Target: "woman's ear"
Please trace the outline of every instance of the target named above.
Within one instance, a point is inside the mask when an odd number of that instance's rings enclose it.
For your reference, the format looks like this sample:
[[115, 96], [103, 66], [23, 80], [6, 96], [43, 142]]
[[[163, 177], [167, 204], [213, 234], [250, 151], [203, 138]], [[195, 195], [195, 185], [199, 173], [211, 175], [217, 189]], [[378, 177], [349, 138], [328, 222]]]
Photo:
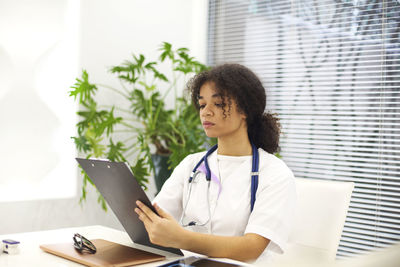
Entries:
[[246, 116], [245, 112], [241, 111], [239, 113], [241, 118], [245, 120], [247, 119], [247, 114]]

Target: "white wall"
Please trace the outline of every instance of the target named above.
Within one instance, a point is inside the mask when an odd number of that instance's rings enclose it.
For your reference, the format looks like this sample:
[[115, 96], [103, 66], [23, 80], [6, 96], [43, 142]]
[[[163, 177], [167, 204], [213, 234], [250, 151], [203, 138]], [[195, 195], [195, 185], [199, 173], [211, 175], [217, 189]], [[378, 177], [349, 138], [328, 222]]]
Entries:
[[[87, 0], [82, 2], [82, 22], [80, 66], [88, 71], [90, 81], [114, 86], [116, 88], [122, 88], [116, 76], [108, 72], [110, 67], [121, 63], [125, 60], [132, 59], [132, 53], [145, 55], [147, 59], [156, 60], [160, 54], [159, 47], [164, 41], [171, 43], [175, 48], [184, 47], [189, 48], [192, 55], [202, 62], [206, 62], [207, 0], [166, 0], [134, 1], [130, 0], [108, 1]], [[100, 103], [107, 104], [115, 104], [122, 108], [129, 109], [129, 103], [113, 92], [103, 88], [97, 95]], [[155, 192], [155, 186], [152, 180], [148, 192], [149, 197], [153, 197]], [[168, 66], [164, 65], [161, 71], [168, 73]]]
[[[83, 68], [89, 72], [90, 79], [97, 82], [119, 86], [114, 77], [107, 71], [108, 67], [118, 64], [129, 57], [132, 52], [142, 53], [156, 59], [158, 45], [163, 41], [167, 41], [178, 47], [186, 47], [192, 50], [192, 54], [205, 63], [206, 53], [207, 0], [148, 0], [144, 1], [122, 0], [107, 1], [103, 0], [81, 0], [80, 4], [79, 43], [79, 64], [78, 71]], [[121, 229], [121, 226], [111, 211], [105, 213], [97, 203], [97, 196], [93, 189], [89, 188], [87, 201], [82, 207], [78, 204], [80, 195], [81, 177], [79, 176], [77, 184], [77, 195], [71, 198], [34, 200], [30, 201], [0, 202], [0, 215], [2, 219], [0, 234], [7, 234], [11, 233], [85, 225], [100, 224]], [[119, 98], [111, 98], [105, 93], [99, 95], [118, 104]], [[150, 186], [150, 198], [154, 193], [154, 182]], [[4, 70], [0, 68], [0, 76], [5, 74]], [[63, 140], [59, 142], [70, 142], [73, 147], [71, 140]], [[4, 5], [8, 2], [2, 2], [0, 6]], [[36, 118], [40, 123], [40, 118]], [[66, 88], [66, 92], [70, 89]]]

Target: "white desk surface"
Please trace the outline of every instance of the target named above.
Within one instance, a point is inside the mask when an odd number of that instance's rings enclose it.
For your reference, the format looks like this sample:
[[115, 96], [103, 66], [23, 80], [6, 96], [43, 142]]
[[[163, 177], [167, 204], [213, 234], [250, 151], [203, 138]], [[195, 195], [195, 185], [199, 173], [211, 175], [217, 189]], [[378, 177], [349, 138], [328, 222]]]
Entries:
[[[0, 254], [0, 266], [4, 267], [29, 266], [58, 267], [75, 266], [84, 266], [82, 265], [42, 251], [39, 247], [40, 245], [45, 244], [71, 242], [72, 246], [72, 237], [75, 233], [79, 233], [89, 239], [103, 239], [129, 246], [133, 246], [133, 244], [127, 233], [107, 227], [96, 225], [98, 226], [92, 226], [60, 229], [54, 230], [34, 232], [23, 233], [4, 235], [0, 235], [0, 241], [4, 239], [13, 239], [19, 241], [19, 254], [14, 255], [10, 255], [3, 253]], [[178, 256], [167, 257], [167, 260], [141, 265], [142, 266], [157, 266], [163, 263], [166, 263], [178, 258]]]
[[[0, 235], [0, 242], [5, 239], [12, 239], [20, 242], [19, 247], [19, 253], [14, 255], [9, 255], [4, 253], [0, 253], [0, 266], [3, 267], [35, 266], [48, 267], [84, 266], [82, 265], [54, 255], [42, 251], [39, 246], [45, 244], [71, 242], [71, 246], [74, 233], [78, 233], [89, 239], [103, 239], [128, 246], [134, 247], [135, 246], [129, 237], [127, 233], [107, 227], [97, 225], [95, 226], [68, 228], [53, 230], [33, 232], [13, 234], [4, 235]], [[141, 266], [158, 266], [164, 263], [170, 262], [181, 257], [170, 254], [172, 256], [167, 256], [166, 260], [140, 265]], [[190, 252], [184, 251], [185, 256], [196, 255], [196, 254]], [[225, 260], [223, 261], [234, 262], [234, 260]]]
[[[0, 267], [20, 267], [30, 266], [50, 267], [84, 266], [79, 264], [51, 254], [42, 251], [39, 247], [42, 244], [70, 242], [72, 246], [72, 237], [74, 233], [79, 233], [90, 239], [103, 239], [129, 246], [135, 246], [126, 232], [121, 231], [102, 226], [91, 226], [71, 228], [34, 232], [0, 235], [0, 242], [4, 239], [13, 239], [19, 241], [19, 254], [11, 255], [0, 253]], [[336, 267], [373, 267], [378, 266], [393, 267], [397, 267], [400, 260], [400, 243], [383, 251], [364, 256], [364, 257], [336, 262], [320, 262], [314, 263], [311, 259], [308, 263], [303, 256], [295, 258], [293, 262], [282, 262], [271, 266], [287, 267], [296, 266], [312, 266], [319, 267], [323, 266]], [[169, 256], [166, 260], [140, 265], [141, 266], [157, 266], [174, 260], [180, 258], [179, 256]], [[250, 265], [227, 259], [222, 261], [243, 264], [250, 267]], [[183, 251], [185, 256], [196, 255], [194, 253]]]

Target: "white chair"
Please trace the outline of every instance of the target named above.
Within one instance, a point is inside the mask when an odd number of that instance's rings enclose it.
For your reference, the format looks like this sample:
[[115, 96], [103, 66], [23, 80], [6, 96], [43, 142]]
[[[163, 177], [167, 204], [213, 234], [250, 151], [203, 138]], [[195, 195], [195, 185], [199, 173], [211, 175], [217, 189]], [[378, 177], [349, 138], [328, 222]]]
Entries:
[[354, 182], [344, 182], [323, 180], [296, 178], [297, 204], [292, 232], [289, 236], [288, 246], [286, 252], [276, 260], [283, 262], [294, 261], [298, 263], [310, 261], [317, 262], [324, 262], [333, 261], [335, 258], [349, 205], [352, 191], [354, 187]]

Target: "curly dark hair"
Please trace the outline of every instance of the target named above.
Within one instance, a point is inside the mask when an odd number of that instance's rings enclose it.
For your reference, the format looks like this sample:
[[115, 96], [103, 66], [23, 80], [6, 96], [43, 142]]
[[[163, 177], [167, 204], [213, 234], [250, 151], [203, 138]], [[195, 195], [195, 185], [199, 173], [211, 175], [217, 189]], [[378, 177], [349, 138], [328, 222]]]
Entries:
[[[223, 103], [224, 107], [228, 107], [228, 114], [232, 104], [232, 99], [236, 102], [238, 109], [246, 115], [247, 129], [250, 141], [254, 143], [257, 148], [261, 147], [266, 151], [270, 153], [274, 153], [278, 151], [279, 147], [279, 140], [281, 127], [278, 119], [275, 114], [265, 112], [266, 102], [266, 96], [265, 89], [257, 76], [250, 70], [244, 66], [239, 64], [223, 64], [202, 72], [193, 77], [187, 84], [187, 88], [190, 92], [192, 100], [194, 106], [199, 110], [199, 106], [198, 99], [201, 86], [207, 82], [213, 82], [217, 91], [222, 97], [223, 101], [227, 100], [229, 104]], [[227, 111], [224, 109], [224, 114]]]

